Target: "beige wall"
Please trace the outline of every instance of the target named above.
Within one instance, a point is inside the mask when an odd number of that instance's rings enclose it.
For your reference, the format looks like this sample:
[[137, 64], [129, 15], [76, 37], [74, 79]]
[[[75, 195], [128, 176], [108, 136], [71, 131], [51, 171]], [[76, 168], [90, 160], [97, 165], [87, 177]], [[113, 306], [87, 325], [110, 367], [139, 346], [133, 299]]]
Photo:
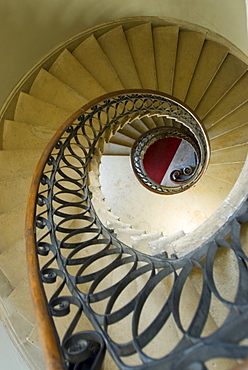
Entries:
[[12, 89], [24, 74], [47, 53], [57, 45], [85, 29], [110, 20], [124, 17], [135, 16], [156, 15], [179, 19], [200, 25], [220, 34], [228, 39], [248, 54], [246, 14], [246, 0], [115, 0], [0, 0], [0, 59], [1, 63], [0, 74], [0, 107]]

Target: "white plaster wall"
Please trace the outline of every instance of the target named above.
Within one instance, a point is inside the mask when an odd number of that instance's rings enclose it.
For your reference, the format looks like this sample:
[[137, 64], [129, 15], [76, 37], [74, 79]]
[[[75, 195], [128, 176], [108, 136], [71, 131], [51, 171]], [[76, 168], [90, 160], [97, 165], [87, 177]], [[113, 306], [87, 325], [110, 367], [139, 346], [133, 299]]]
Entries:
[[220, 34], [226, 38], [248, 54], [246, 11], [246, 0], [125, 0], [23, 0], [0, 0], [0, 60], [1, 64], [0, 73], [0, 107], [15, 85], [27, 71], [52, 49], [64, 41], [86, 29], [101, 23], [118, 18], [137, 16], [159, 16], [179, 19], [200, 25]]

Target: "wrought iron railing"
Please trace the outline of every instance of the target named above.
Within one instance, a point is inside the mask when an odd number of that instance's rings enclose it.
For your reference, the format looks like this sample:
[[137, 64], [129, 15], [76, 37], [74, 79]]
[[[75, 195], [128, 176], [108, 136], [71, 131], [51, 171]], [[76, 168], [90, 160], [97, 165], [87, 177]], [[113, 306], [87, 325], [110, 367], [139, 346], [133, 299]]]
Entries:
[[[88, 187], [88, 173], [92, 157], [103, 150], [104, 144], [125, 122], [150, 113], [156, 113], [163, 107], [173, 106], [176, 102], [166, 95], [149, 91], [127, 91], [105, 96], [87, 105], [72, 116], [59, 130], [47, 147], [37, 167], [31, 187], [26, 220], [27, 252], [30, 284], [41, 338], [48, 369], [69, 369], [100, 368], [106, 348], [118, 367], [122, 369], [206, 369], [208, 360], [218, 357], [242, 359], [248, 356], [248, 347], [244, 341], [248, 336], [248, 289], [246, 225], [248, 218], [248, 201], [244, 202], [223, 227], [199, 248], [182, 258], [164, 255], [150, 256], [137, 251], [120, 242], [111, 231], [102, 224], [92, 205], [91, 194]], [[203, 280], [198, 292], [199, 299], [189, 322], [184, 322], [181, 302], [184, 290], [194, 280], [194, 270]], [[230, 286], [229, 281], [221, 281], [227, 284], [228, 295], [221, 292], [215, 275], [217, 263], [223, 274], [226, 255], [231, 256], [237, 272], [236, 283]], [[216, 301], [227, 318], [213, 331], [207, 333], [205, 329], [212, 314], [212, 301]], [[176, 332], [177, 340], [168, 351], [163, 341], [172, 342], [171, 332]], [[163, 114], [169, 114], [167, 109]], [[152, 305], [149, 310], [149, 301]]]

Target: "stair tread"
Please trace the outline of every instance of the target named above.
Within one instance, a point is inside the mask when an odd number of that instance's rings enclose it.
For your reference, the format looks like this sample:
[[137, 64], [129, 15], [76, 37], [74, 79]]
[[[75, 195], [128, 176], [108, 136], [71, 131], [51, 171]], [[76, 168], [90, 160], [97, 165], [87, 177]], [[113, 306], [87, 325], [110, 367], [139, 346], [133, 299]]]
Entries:
[[133, 147], [132, 146], [135, 141], [135, 140], [122, 134], [119, 132], [118, 132], [110, 139], [110, 143], [120, 144], [121, 145], [129, 147]]
[[207, 114], [217, 103], [226, 93], [237, 81], [243, 74], [247, 68], [246, 64], [234, 56], [230, 54], [228, 54], [208, 88], [201, 100], [199, 104], [196, 108], [196, 112], [202, 120]]
[[164, 126], [171, 127], [173, 126], [174, 122], [174, 120], [166, 117], [164, 116], [162, 117], [164, 122]]
[[239, 162], [241, 163], [231, 163], [225, 164], [225, 163], [209, 165], [206, 174], [211, 177], [214, 178], [224, 181], [230, 184], [234, 184], [237, 179], [239, 176], [244, 164], [244, 162]]
[[[7, 212], [0, 215], [0, 222], [2, 230], [1, 229], [0, 240], [0, 253], [4, 252], [7, 249], [12, 245], [17, 242], [17, 240], [24, 236], [24, 228], [26, 208], [26, 204], [23, 205], [15, 208]], [[9, 226], [14, 224], [14, 228], [15, 232], [13, 232], [13, 228]]]
[[46, 101], [63, 109], [69, 112], [73, 113], [77, 111], [81, 107], [87, 103], [87, 99], [86, 99], [81, 95], [70, 87], [51, 74], [45, 70], [41, 69], [38, 74], [30, 89], [29, 94], [44, 101]]
[[204, 213], [209, 217], [215, 212], [222, 203], [223, 200], [218, 197], [212, 193], [209, 189], [207, 189], [199, 183], [194, 187], [193, 186], [192, 191], [197, 198], [199, 203], [200, 203], [200, 209], [204, 210]]
[[214, 125], [208, 128], [208, 135], [210, 139], [211, 141], [211, 139], [224, 133], [232, 130], [242, 126], [247, 123], [248, 119], [247, 117], [248, 105], [248, 101], [241, 106], [236, 109], [230, 114], [219, 121]]
[[13, 178], [17, 178], [21, 176], [28, 176], [33, 174], [35, 168], [41, 155], [41, 149], [37, 150], [14, 150], [8, 151], [4, 150], [0, 150], [0, 163], [3, 164], [4, 162], [4, 167], [2, 164], [0, 167], [0, 177], [3, 181], [3, 179]]
[[163, 127], [164, 125], [164, 121], [162, 117], [157, 116], [153, 116], [152, 118], [154, 121], [156, 125], [156, 127]]
[[63, 109], [45, 101], [39, 99], [28, 94], [21, 92], [19, 96], [18, 101], [15, 111], [14, 120], [39, 126], [43, 126], [52, 129], [57, 129], [70, 117], [71, 113]]
[[241, 144], [244, 144], [248, 142], [248, 123], [244, 125], [222, 134], [217, 137], [211, 139], [211, 149], [213, 150], [217, 150], [223, 148], [229, 147]]
[[[26, 261], [25, 238], [21, 237], [17, 242], [12, 245], [2, 253], [0, 255], [0, 268], [4, 273], [4, 274], [8, 279], [11, 284], [14, 288], [24, 279], [27, 278], [27, 269], [23, 267], [26, 265]], [[11, 261], [11, 263], [8, 262]]]
[[238, 145], [236, 146], [218, 150], [212, 151], [210, 160], [210, 164], [221, 163], [227, 163], [244, 162], [247, 156], [248, 144], [241, 144], [243, 145]]
[[[37, 324], [36, 323], [36, 320], [33, 306], [31, 298], [30, 289], [29, 284], [27, 279], [25, 279], [20, 282], [15, 289], [11, 294], [9, 297], [10, 302], [13, 304], [18, 313], [22, 315], [27, 321], [33, 325]], [[25, 299], [22, 298], [25, 297]]]
[[207, 173], [202, 177], [199, 183], [202, 186], [207, 189], [222, 201], [226, 198], [232, 189], [233, 185], [223, 181], [223, 180], [215, 178], [215, 179], [207, 175]]
[[157, 81], [155, 61], [154, 55], [153, 40], [151, 25], [150, 23], [146, 23], [132, 28], [126, 31], [125, 32], [128, 44], [141, 82], [142, 87], [146, 89], [152, 89], [157, 90]]
[[210, 125], [211, 126], [217, 122], [221, 119], [229, 114], [244, 103], [247, 102], [248, 90], [248, 72], [246, 72], [236, 83], [224, 96], [203, 120], [204, 125], [207, 129]]
[[120, 133], [126, 136], [131, 138], [132, 139], [137, 140], [140, 136], [140, 132], [135, 129], [131, 124], [126, 124], [123, 128], [118, 131]]
[[138, 118], [131, 122], [133, 123], [129, 124], [137, 131], [141, 134], [146, 132], [147, 131], [147, 127], [143, 121], [143, 119], [142, 118]]
[[94, 35], [92, 35], [85, 40], [74, 50], [72, 54], [87, 70], [106, 91], [111, 91], [120, 90], [124, 88], [124, 87], [106, 55], [97, 41]]
[[146, 125], [148, 130], [155, 128], [156, 128], [156, 125], [152, 117], [146, 116], [141, 118], [143, 123]]
[[10, 178], [0, 181], [0, 192], [1, 196], [0, 201], [0, 215], [14, 208], [27, 203], [28, 196], [30, 185], [31, 185], [32, 175], [26, 177], [22, 177]]
[[224, 60], [228, 52], [228, 48], [215, 42], [209, 40], [205, 40], [194, 74], [192, 81], [189, 88], [185, 102], [193, 109], [197, 106], [201, 98], [217, 72], [220, 66]]
[[26, 320], [17, 312], [15, 308], [11, 303], [8, 298], [6, 298], [2, 300], [3, 307], [6, 312], [3, 320], [5, 325], [7, 329], [11, 333], [11, 337], [14, 336], [14, 342], [16, 341], [19, 343], [23, 343], [25, 342], [32, 331], [34, 326]]
[[107, 143], [104, 149], [104, 155], [130, 155], [131, 151], [131, 148], [126, 146], [123, 146], [119, 144], [111, 143], [112, 142], [108, 143]]
[[170, 94], [172, 94], [175, 68], [178, 40], [179, 26], [175, 26], [158, 27], [154, 27], [153, 31], [154, 49], [155, 53], [156, 67], [158, 83], [158, 90]]
[[91, 100], [106, 93], [106, 91], [91, 75], [83, 66], [69, 51], [65, 49], [56, 60], [48, 71], [52, 74], [59, 79], [72, 88], [87, 99], [87, 100]]
[[[44, 149], [56, 131], [42, 126], [34, 126], [34, 125], [21, 122], [13, 121], [9, 120], [5, 120], [4, 124], [3, 135], [3, 150], [25, 150], [28, 148], [29, 150], [34, 149], [32, 150], [39, 149]], [[22, 140], [19, 140], [21, 136]]]
[[177, 57], [176, 61], [174, 82], [173, 91], [173, 96], [183, 101], [184, 101], [190, 85], [197, 63], [201, 52], [205, 37], [205, 35], [200, 33], [189, 31], [180, 31], [179, 36], [178, 42]]
[[142, 88], [139, 78], [132, 56], [129, 48], [125, 34], [122, 26], [118, 26], [102, 35], [97, 39], [101, 47], [104, 51], [110, 61], [123, 85], [125, 89], [136, 88]]

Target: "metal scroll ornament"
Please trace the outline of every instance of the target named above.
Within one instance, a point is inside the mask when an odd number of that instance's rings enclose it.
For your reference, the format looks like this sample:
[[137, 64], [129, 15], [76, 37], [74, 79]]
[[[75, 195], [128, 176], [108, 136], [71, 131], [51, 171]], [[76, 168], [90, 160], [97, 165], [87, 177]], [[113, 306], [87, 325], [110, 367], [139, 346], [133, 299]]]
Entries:
[[[143, 186], [154, 192], [167, 195], [179, 193], [188, 189], [196, 183], [203, 174], [207, 166], [209, 158], [209, 152], [208, 143], [203, 131], [189, 130], [185, 122], [180, 128], [170, 127], [159, 127], [148, 131], [141, 136], [133, 145], [131, 156], [132, 167], [136, 176]], [[202, 129], [200, 123], [198, 128]]]
[[[220, 231], [196, 250], [183, 258], [168, 257], [164, 255], [150, 256], [129, 247], [116, 238], [115, 234], [102, 223], [94, 208], [88, 182], [88, 173], [93, 160], [99, 160], [105, 143], [120, 127], [138, 117], [149, 115], [163, 115], [183, 124], [183, 132], [172, 127], [150, 132], [139, 141], [133, 151], [134, 164], [137, 171], [143, 171], [139, 163], [145, 149], [159, 138], [164, 139], [164, 135], [183, 140], [190, 144], [198, 157], [196, 167], [179, 169], [177, 174], [171, 174], [175, 186], [171, 191], [184, 190], [197, 181], [206, 167], [209, 156], [209, 148], [203, 128], [190, 111], [168, 96], [154, 92], [118, 92], [113, 96], [105, 96], [79, 112], [78, 120], [63, 128], [52, 145], [40, 176], [38, 192], [35, 196], [35, 227], [36, 249], [39, 261], [39, 275], [42, 281], [51, 318], [55, 327], [60, 329], [56, 333], [66, 369], [100, 369], [106, 348], [116, 367], [124, 370], [128, 369], [147, 370], [206, 369], [205, 363], [217, 357], [222, 357], [242, 359], [248, 356], [248, 347], [241, 343], [247, 336], [248, 313], [247, 272], [246, 264], [248, 260], [240, 239], [242, 224], [248, 221], [247, 201]], [[215, 282], [214, 263], [219, 261], [219, 250], [229, 253], [236, 264], [238, 280], [236, 286], [231, 285], [232, 295], [228, 287], [228, 297], [219, 292]], [[185, 286], [193, 270], [202, 276], [202, 284], [199, 288], [198, 303], [187, 326], [183, 321], [180, 304]], [[225, 307], [227, 319], [215, 330], [204, 331], [207, 323], [212, 299]], [[167, 331], [171, 326], [175, 327], [176, 337], [172, 340]], [[170, 191], [162, 186], [150, 184], [161, 193]], [[161, 333], [168, 339], [169, 350], [161, 340]]]

